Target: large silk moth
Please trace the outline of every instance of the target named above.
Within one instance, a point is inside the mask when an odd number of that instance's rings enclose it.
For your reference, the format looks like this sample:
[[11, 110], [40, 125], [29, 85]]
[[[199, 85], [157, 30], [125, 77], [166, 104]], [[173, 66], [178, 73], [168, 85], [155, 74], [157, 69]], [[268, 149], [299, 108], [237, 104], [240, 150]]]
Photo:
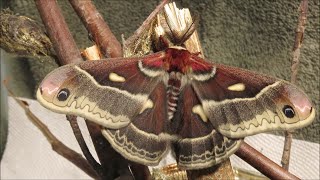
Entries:
[[209, 167], [224, 160], [237, 150], [241, 143], [241, 139], [250, 135], [273, 130], [290, 130], [306, 126], [311, 123], [315, 116], [315, 110], [307, 96], [295, 86], [285, 81], [237, 68], [209, 62], [180, 47], [170, 47], [163, 51], [142, 57], [90, 61], [64, 66], [53, 71], [44, 79], [37, 92], [37, 97], [40, 103], [51, 110], [60, 113], [78, 115], [103, 126], [102, 133], [115, 149], [127, 159], [146, 165], [156, 165], [171, 147], [176, 156], [178, 167], [186, 169], [196, 169]]

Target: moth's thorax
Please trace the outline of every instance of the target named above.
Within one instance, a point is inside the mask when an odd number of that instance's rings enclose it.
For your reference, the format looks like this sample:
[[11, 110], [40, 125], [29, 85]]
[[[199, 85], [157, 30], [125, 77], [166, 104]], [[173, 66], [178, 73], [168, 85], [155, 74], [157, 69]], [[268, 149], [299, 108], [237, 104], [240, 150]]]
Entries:
[[187, 50], [183, 48], [178, 46], [179, 47], [174, 47], [168, 48], [165, 52], [165, 57], [163, 60], [163, 66], [164, 68], [168, 73], [173, 72], [179, 72], [183, 74], [186, 74], [196, 72], [210, 71], [212, 69], [212, 65], [209, 63], [198, 57], [199, 53], [192, 53]]
[[193, 55], [188, 51], [184, 49], [179, 49], [175, 47], [173, 48], [169, 48], [165, 51], [166, 55], [166, 58], [164, 58], [164, 64], [165, 70], [170, 73], [171, 72], [179, 72], [185, 74], [193, 70], [192, 69], [191, 63], [192, 63], [191, 59]]
[[166, 58], [164, 58], [164, 64], [163, 64], [165, 69], [168, 73], [173, 72], [179, 72], [184, 74], [190, 71], [190, 67], [187, 65], [190, 63], [188, 63], [191, 57], [191, 53], [188, 52], [188, 51], [181, 49], [176, 49], [170, 48], [166, 50]]

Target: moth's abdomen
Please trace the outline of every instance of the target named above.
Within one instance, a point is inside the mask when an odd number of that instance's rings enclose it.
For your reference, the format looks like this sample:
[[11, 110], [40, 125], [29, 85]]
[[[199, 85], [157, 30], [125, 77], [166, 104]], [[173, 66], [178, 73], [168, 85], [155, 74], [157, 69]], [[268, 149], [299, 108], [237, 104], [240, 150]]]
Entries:
[[167, 105], [168, 119], [170, 120], [173, 118], [175, 111], [176, 113], [178, 101], [180, 92], [181, 84], [181, 74], [179, 73], [171, 72], [170, 75], [170, 77], [168, 81], [167, 94]]

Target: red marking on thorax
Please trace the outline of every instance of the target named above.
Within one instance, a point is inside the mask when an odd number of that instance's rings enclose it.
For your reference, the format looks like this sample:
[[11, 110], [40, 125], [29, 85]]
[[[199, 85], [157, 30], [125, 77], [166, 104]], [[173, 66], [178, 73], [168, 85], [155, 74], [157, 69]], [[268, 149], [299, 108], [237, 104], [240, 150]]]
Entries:
[[150, 67], [160, 68], [164, 68], [169, 73], [173, 71], [175, 72], [179, 72], [185, 74], [194, 71], [207, 71], [211, 69], [212, 65], [208, 62], [199, 57], [198, 56], [199, 53], [191, 53], [188, 51], [183, 49], [169, 48], [165, 50], [165, 57], [160, 61], [152, 61], [152, 59], [149, 60], [151, 61], [145, 61], [146, 64]]

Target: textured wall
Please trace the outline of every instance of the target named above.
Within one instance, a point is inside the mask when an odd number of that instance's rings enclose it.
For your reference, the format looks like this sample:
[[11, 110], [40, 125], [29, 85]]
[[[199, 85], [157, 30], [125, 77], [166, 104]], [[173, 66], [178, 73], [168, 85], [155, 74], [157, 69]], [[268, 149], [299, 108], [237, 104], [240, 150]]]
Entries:
[[[278, 77], [283, 79], [290, 80], [291, 53], [294, 39], [294, 31], [296, 27], [299, 13], [298, 9], [300, 1], [294, 0], [277, 1], [271, 0], [266, 1], [254, 0], [225, 0], [205, 0], [201, 1], [181, 0], [177, 3], [184, 7], [188, 7], [194, 12], [199, 14], [201, 18], [199, 28], [200, 37], [207, 58], [217, 62], [240, 67], [245, 68]], [[319, 0], [309, 0], [309, 5], [308, 20], [300, 59], [301, 63], [298, 76], [298, 85], [310, 96], [317, 108], [317, 117], [315, 122], [310, 126], [296, 132], [295, 137], [312, 141], [319, 142], [320, 138], [319, 103], [319, 72], [320, 66], [319, 58], [320, 54], [319, 49]], [[97, 7], [119, 40], [122, 33], [127, 37], [138, 27], [158, 3], [158, 1], [148, 1], [138, 0], [126, 1], [122, 0], [118, 1], [114, 0], [105, 1], [101, 0], [93, 0]], [[59, 1], [59, 2], [76, 41], [80, 48], [84, 48], [91, 44], [88, 40], [86, 31], [68, 3], [68, 1]], [[36, 9], [32, 0], [11, 0], [10, 7], [16, 12], [40, 20]], [[44, 60], [29, 60], [34, 79], [39, 82], [47, 72], [56, 67], [52, 61]], [[47, 68], [43, 68], [45, 64]]]

